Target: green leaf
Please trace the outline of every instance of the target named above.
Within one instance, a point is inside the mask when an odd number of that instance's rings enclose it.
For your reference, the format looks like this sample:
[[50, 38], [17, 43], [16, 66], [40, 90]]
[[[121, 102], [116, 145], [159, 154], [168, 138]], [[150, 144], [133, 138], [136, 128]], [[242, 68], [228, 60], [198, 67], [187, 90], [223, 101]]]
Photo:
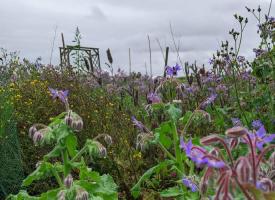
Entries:
[[180, 186], [174, 186], [176, 187], [172, 187], [162, 191], [161, 193], [160, 191], [160, 196], [163, 197], [176, 197], [184, 194], [179, 187]]
[[141, 184], [145, 181], [149, 179], [153, 174], [158, 172], [162, 169], [170, 165], [174, 164], [174, 161], [168, 160], [164, 160], [166, 161], [161, 162], [157, 165], [151, 168], [145, 172], [139, 180], [131, 189], [131, 194], [132, 194], [134, 198], [138, 198], [141, 192]]
[[32, 182], [36, 180], [40, 180], [48, 177], [52, 175], [52, 171], [53, 167], [51, 163], [46, 162], [42, 162], [35, 171], [30, 174], [25, 180], [24, 178], [22, 185], [25, 186], [29, 186]]
[[39, 200], [39, 197], [33, 197], [29, 196], [29, 193], [28, 195], [27, 191], [22, 190], [16, 195], [12, 195], [8, 196], [6, 200]]
[[71, 134], [69, 134], [65, 139], [65, 144], [67, 149], [70, 156], [73, 157], [77, 154], [77, 139], [75, 135]]
[[170, 104], [166, 105], [168, 106], [167, 112], [170, 118], [171, 119], [175, 122], [180, 118], [182, 113], [181, 109], [180, 109], [176, 107], [174, 106], [176, 105]]
[[169, 148], [170, 148], [173, 142], [172, 141], [171, 136], [172, 136], [171, 132], [172, 130], [169, 122], [165, 122], [161, 124], [159, 128], [155, 129], [155, 134], [157, 135], [155, 135], [158, 140], [164, 147]]
[[179, 119], [185, 126], [187, 122], [188, 121], [192, 114], [192, 112], [191, 111], [187, 111], [184, 115], [184, 116]]

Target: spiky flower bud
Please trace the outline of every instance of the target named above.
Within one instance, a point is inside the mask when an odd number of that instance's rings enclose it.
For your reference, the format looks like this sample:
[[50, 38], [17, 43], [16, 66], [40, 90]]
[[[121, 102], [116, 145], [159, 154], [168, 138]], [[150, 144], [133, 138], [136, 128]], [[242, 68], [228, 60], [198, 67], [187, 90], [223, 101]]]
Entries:
[[227, 130], [226, 131], [225, 133], [230, 137], [241, 137], [247, 134], [248, 134], [248, 130], [245, 128], [240, 126], [236, 126]]
[[68, 188], [70, 188], [72, 186], [73, 182], [73, 178], [71, 174], [69, 174], [64, 180], [64, 185]]
[[102, 144], [99, 148], [99, 156], [103, 158], [105, 158], [107, 155], [107, 150]]
[[80, 189], [77, 191], [76, 200], [88, 200], [89, 199], [89, 195], [88, 192], [82, 189]]
[[37, 130], [35, 126], [31, 126], [29, 130], [29, 136], [31, 139], [34, 135], [34, 134]]
[[38, 130], [33, 134], [33, 138], [32, 138], [35, 144], [40, 143], [46, 133], [47, 134], [50, 130], [51, 132], [51, 128], [50, 127], [46, 127]]
[[60, 191], [57, 196], [57, 199], [60, 200], [66, 200], [66, 196], [64, 191]]
[[72, 121], [73, 121], [71, 116], [69, 115], [68, 114], [65, 118], [65, 122], [67, 126], [71, 126], [72, 125]]
[[83, 121], [81, 117], [77, 114], [73, 112], [70, 110], [65, 118], [65, 120], [64, 118], [66, 124], [75, 131], [78, 132], [80, 132], [83, 128]]
[[243, 183], [249, 183], [252, 179], [253, 170], [250, 162], [248, 158], [243, 156], [241, 157], [237, 160], [236, 167], [236, 172], [239, 180]]
[[42, 139], [43, 137], [43, 133], [42, 135], [41, 131], [36, 131], [33, 136], [33, 140], [35, 144], [39, 143]]
[[104, 141], [109, 145], [112, 144], [113, 140], [112, 142], [112, 137], [110, 135], [106, 134], [104, 137]]

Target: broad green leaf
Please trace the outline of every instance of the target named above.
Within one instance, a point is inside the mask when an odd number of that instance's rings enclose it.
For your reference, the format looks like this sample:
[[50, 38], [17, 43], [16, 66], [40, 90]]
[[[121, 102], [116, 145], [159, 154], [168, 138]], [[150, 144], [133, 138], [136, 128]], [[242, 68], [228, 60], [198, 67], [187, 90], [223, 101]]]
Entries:
[[52, 175], [52, 171], [53, 167], [51, 163], [46, 162], [42, 162], [35, 171], [30, 174], [25, 180], [24, 178], [22, 185], [25, 186], [29, 186], [32, 182], [36, 180], [40, 180], [48, 177]]
[[172, 137], [171, 130], [172, 132], [171, 127], [169, 122], [165, 122], [161, 124], [159, 128], [155, 129], [155, 133], [158, 140], [164, 147], [169, 148], [171, 147], [172, 143], [173, 143], [171, 137]]
[[77, 154], [77, 139], [75, 135], [71, 134], [69, 134], [65, 139], [65, 144], [67, 149], [70, 156], [73, 157]]
[[170, 104], [168, 106], [167, 112], [171, 120], [172, 119], [175, 123], [181, 116], [181, 113], [182, 115], [181, 109], [180, 109], [176, 107], [174, 106], [176, 105]]

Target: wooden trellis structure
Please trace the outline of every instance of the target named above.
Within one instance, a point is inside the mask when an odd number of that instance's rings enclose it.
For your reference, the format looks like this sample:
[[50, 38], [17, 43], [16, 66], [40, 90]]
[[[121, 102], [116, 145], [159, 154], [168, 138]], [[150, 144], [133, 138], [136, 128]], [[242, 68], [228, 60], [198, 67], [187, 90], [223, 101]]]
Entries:
[[94, 72], [95, 69], [101, 69], [100, 64], [99, 48], [95, 48], [78, 46], [65, 45], [63, 34], [62, 35], [62, 39], [63, 47], [59, 47], [60, 53], [60, 63], [61, 67], [70, 67], [72, 66], [70, 62], [71, 58], [71, 53], [75, 51], [80, 51], [84, 54], [83, 55], [85, 61], [86, 69], [88, 69], [88, 71]]

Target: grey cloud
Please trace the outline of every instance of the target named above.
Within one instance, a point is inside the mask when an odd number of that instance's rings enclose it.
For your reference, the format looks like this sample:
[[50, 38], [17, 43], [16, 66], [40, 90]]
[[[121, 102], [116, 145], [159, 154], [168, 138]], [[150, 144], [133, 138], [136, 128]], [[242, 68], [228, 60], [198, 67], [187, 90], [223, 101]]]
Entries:
[[176, 42], [180, 41], [180, 54], [183, 61], [192, 61], [197, 60], [199, 64], [207, 63], [208, 59], [219, 46], [221, 40], [229, 39], [228, 30], [233, 27], [238, 27], [233, 17], [233, 13], [240, 13], [245, 16], [249, 16], [249, 24], [246, 30], [241, 53], [249, 58], [253, 56], [251, 49], [257, 45], [258, 39], [256, 32], [256, 21], [245, 11], [245, 6], [254, 7], [261, 3], [263, 10], [268, 10], [269, 0], [222, 0], [173, 0], [169, 1], [165, 0], [80, 0], [76, 1], [70, 0], [39, 0], [11, 0], [1, 2], [0, 13], [0, 46], [11, 50], [20, 50], [21, 56], [34, 60], [37, 56], [42, 56], [44, 62], [48, 63], [55, 25], [58, 27], [54, 55], [54, 63], [58, 65], [59, 59], [57, 47], [61, 45], [60, 32], [64, 33], [67, 44], [71, 43], [76, 26], [78, 25], [83, 36], [82, 45], [99, 47], [101, 52], [101, 58], [103, 65], [106, 60], [105, 50], [111, 48], [114, 59], [114, 66], [128, 70], [128, 48], [131, 48], [133, 70], [145, 72], [144, 64], [149, 62], [147, 35], [150, 35], [151, 41], [154, 73], [162, 74], [163, 60], [156, 38], [160, 40], [163, 47], [170, 46], [169, 65], [178, 62], [169, 29], [169, 23], [172, 24]]

